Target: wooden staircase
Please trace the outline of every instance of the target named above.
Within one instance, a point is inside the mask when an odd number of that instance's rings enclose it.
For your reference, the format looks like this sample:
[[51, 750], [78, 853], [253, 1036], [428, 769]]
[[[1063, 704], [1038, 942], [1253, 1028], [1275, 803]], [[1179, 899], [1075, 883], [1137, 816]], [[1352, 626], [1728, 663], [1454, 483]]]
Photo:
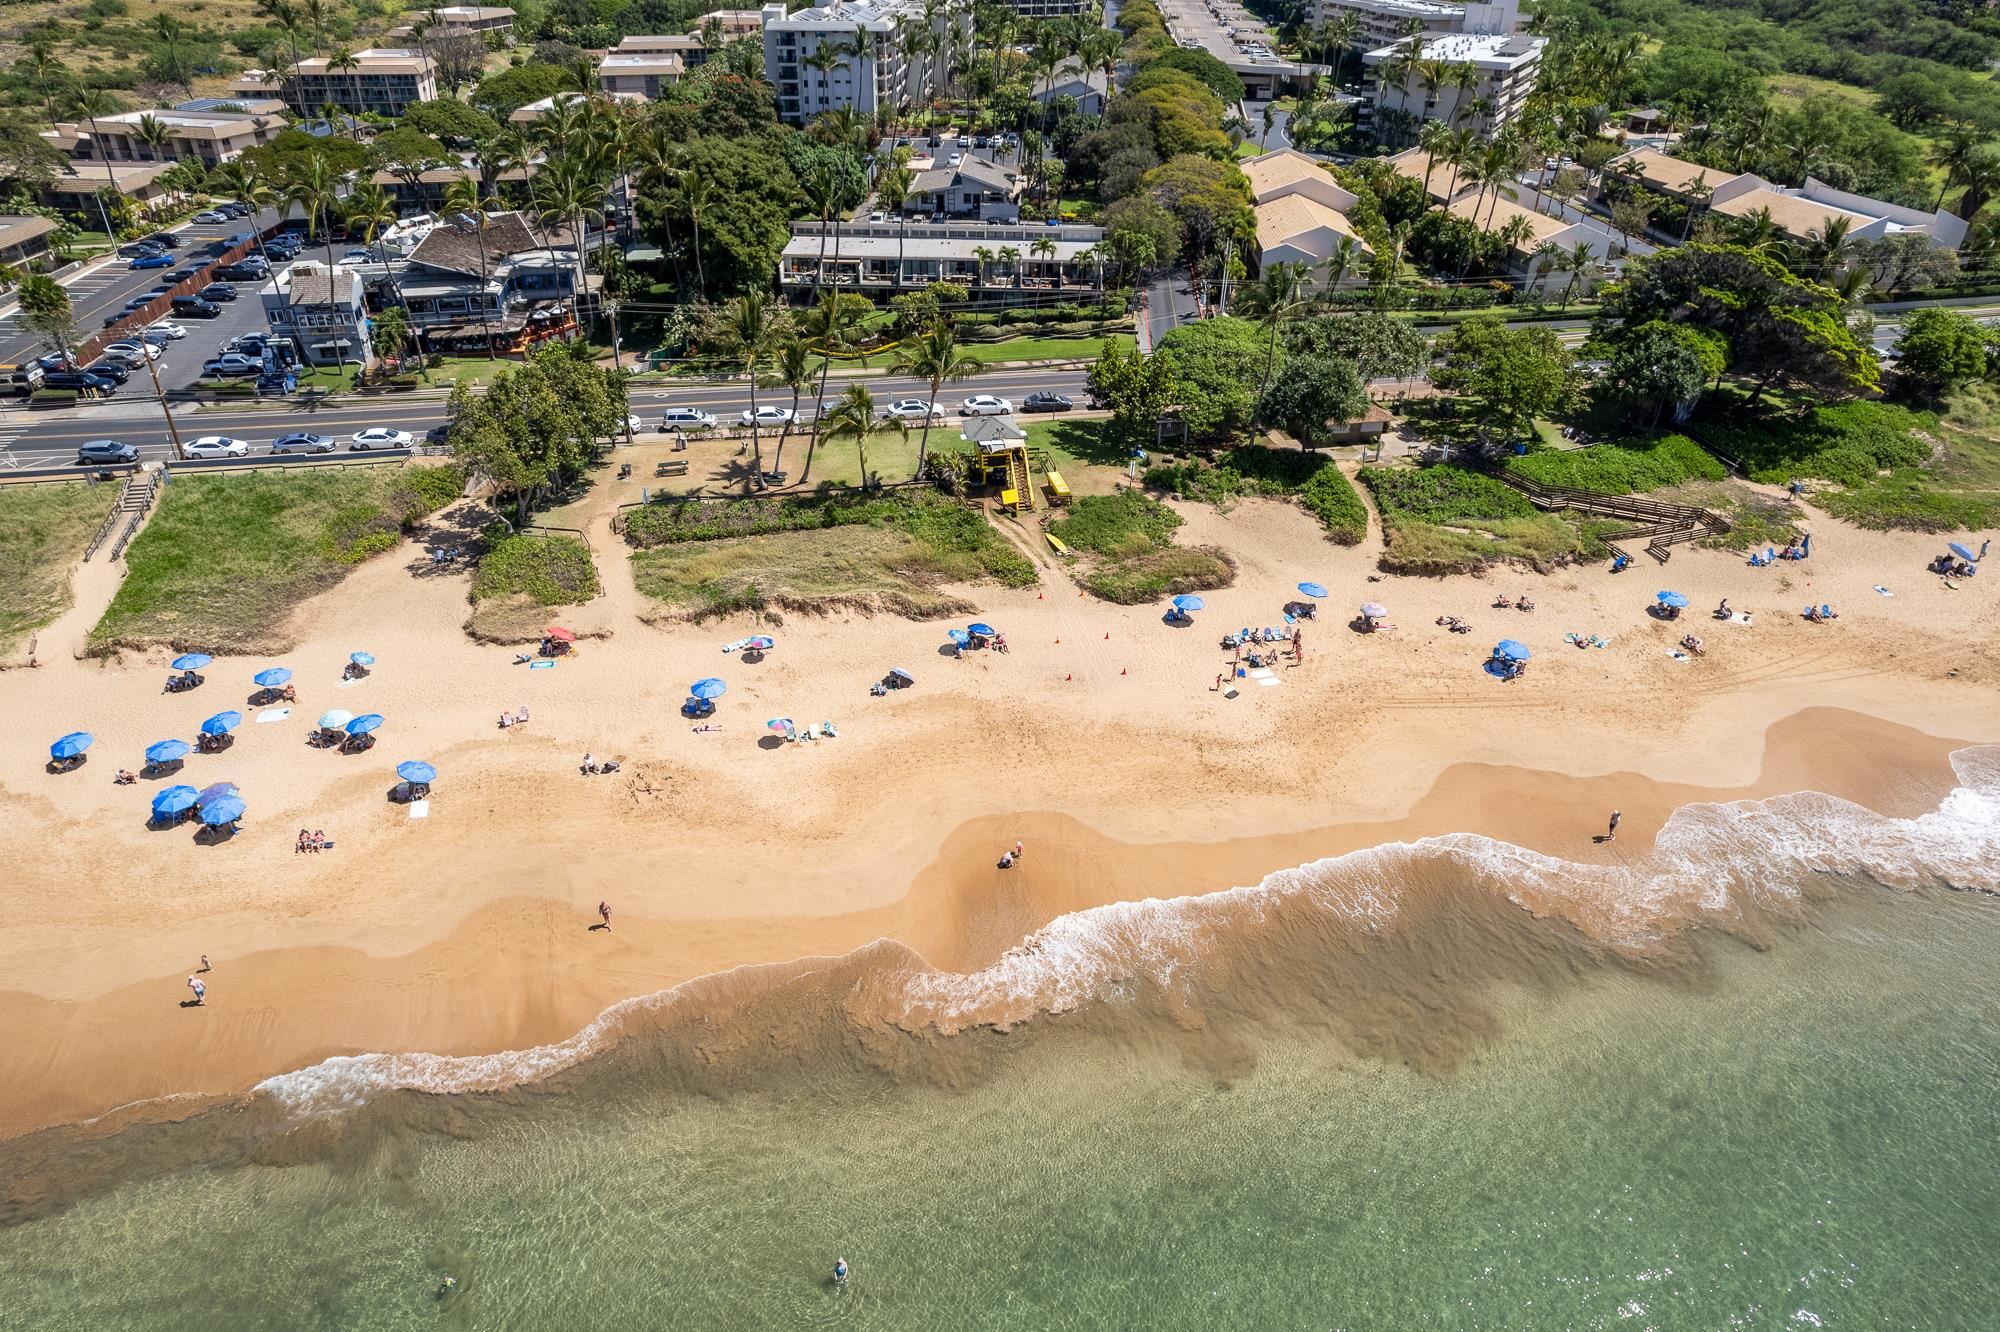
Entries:
[[1672, 545], [1728, 533], [1732, 527], [1723, 517], [1703, 508], [1566, 487], [1546, 486], [1502, 468], [1493, 473], [1499, 481], [1525, 495], [1536, 507], [1545, 510], [1565, 509], [1630, 520], [1630, 524], [1605, 535], [1605, 543], [1621, 555], [1626, 553], [1618, 543], [1644, 538], [1646, 552], [1664, 565], [1670, 558]]
[[1011, 450], [1009, 454], [1009, 485], [1019, 498], [1020, 506], [1032, 512], [1037, 506], [1032, 484], [1032, 474], [1024, 450]]
[[112, 525], [123, 521], [124, 527], [111, 549], [110, 558], [115, 561], [122, 556], [124, 550], [144, 523], [157, 496], [162, 473], [155, 471], [133, 474], [127, 478], [119, 499], [107, 521], [104, 531], [108, 532]]

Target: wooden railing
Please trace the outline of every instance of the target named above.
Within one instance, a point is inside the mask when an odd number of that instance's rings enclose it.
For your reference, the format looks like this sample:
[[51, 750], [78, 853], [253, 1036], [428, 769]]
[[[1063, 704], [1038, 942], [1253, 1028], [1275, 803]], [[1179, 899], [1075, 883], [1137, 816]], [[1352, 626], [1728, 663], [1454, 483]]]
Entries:
[[1728, 533], [1732, 526], [1718, 514], [1701, 507], [1539, 483], [1502, 467], [1495, 474], [1498, 480], [1526, 496], [1537, 507], [1545, 510], [1566, 509], [1632, 520], [1632, 525], [1606, 534], [1602, 540], [1616, 552], [1625, 554], [1617, 542], [1646, 538], [1646, 551], [1664, 565], [1670, 558], [1672, 545]]

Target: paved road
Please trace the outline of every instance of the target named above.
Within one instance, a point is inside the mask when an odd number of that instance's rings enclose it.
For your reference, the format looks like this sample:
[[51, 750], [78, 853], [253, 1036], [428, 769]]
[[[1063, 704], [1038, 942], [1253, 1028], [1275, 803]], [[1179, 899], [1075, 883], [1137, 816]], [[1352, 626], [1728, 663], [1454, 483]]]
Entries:
[[[301, 429], [343, 438], [372, 425], [391, 425], [419, 435], [445, 420], [446, 400], [442, 394], [362, 399], [344, 395], [320, 406], [303, 407], [293, 403], [174, 410], [175, 422], [183, 439], [219, 433], [247, 440], [257, 455], [277, 436]], [[156, 403], [135, 397], [78, 410], [60, 419], [27, 417], [19, 411], [0, 414], [0, 467], [46, 467], [72, 464], [78, 443], [96, 439], [116, 439], [136, 445], [147, 460], [168, 455], [168, 435]], [[699, 407], [728, 421], [750, 405], [749, 386], [740, 381], [640, 381], [630, 392], [632, 408], [650, 430], [658, 426], [659, 411], [667, 405]], [[1044, 389], [1069, 396], [1080, 409], [1085, 401], [1085, 373], [1079, 369], [1018, 369], [1001, 367], [947, 387], [939, 398], [948, 411], [973, 393], [993, 393], [1018, 401], [1028, 393]], [[929, 397], [927, 384], [907, 377], [859, 376], [880, 403], [902, 397]], [[759, 404], [789, 405], [789, 394], [759, 391]], [[830, 379], [827, 396], [836, 396], [848, 379]]]

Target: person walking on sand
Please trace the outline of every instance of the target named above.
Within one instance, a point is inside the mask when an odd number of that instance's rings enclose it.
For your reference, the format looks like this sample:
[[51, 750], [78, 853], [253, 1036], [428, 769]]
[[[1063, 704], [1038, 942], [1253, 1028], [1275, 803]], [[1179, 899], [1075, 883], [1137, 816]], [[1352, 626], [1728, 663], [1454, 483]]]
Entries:
[[600, 900], [597, 910], [603, 928], [608, 932], [611, 928], [611, 911], [607, 901]]
[[200, 965], [198, 969], [198, 974], [203, 973], [208, 973], [212, 969], [208, 955], [204, 954], [200, 956]]
[[1019, 861], [1024, 856], [1024, 844], [1018, 839], [1014, 845], [1012, 854], [1015, 861]]
[[1610, 841], [1615, 840], [1617, 831], [1622, 818], [1622, 811], [1614, 809], [1610, 815], [1607, 834], [1605, 840]]
[[194, 996], [193, 1002], [195, 1006], [205, 1006], [205, 985], [196, 975], [189, 975], [186, 984]]

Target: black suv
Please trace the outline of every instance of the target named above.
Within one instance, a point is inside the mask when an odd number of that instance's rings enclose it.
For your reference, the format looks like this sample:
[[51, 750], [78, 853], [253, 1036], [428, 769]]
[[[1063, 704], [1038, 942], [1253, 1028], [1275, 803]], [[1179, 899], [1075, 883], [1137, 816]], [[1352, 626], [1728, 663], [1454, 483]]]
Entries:
[[234, 301], [238, 294], [237, 290], [231, 283], [218, 281], [209, 283], [198, 293], [200, 298], [207, 301]]
[[46, 374], [42, 386], [47, 389], [84, 391], [93, 390], [105, 396], [114, 395], [118, 386], [113, 380], [97, 374], [77, 371], [59, 371]]
[[144, 242], [168, 249], [178, 248], [183, 243], [178, 235], [162, 232], [144, 238]]
[[178, 296], [171, 301], [171, 311], [175, 316], [210, 319], [219, 317], [222, 312], [219, 306], [203, 298], [194, 296]]

